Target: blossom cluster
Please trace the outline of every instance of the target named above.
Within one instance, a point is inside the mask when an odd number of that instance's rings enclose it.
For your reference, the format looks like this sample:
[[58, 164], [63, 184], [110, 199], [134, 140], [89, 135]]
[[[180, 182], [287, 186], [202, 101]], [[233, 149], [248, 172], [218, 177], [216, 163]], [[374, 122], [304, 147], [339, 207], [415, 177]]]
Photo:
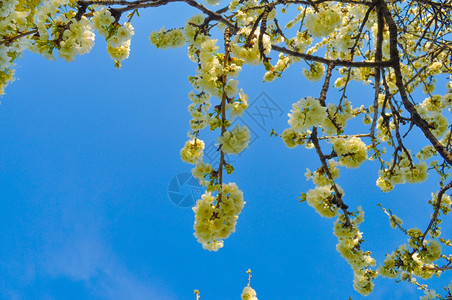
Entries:
[[220, 145], [223, 152], [229, 154], [238, 154], [244, 150], [247, 147], [250, 140], [250, 136], [249, 129], [245, 126], [241, 126], [237, 124], [235, 128], [231, 131], [224, 132], [222, 136], [217, 139]]
[[[443, 194], [441, 200], [440, 206], [441, 212], [445, 215], [447, 215], [452, 209], [452, 201], [450, 196], [446, 194]], [[433, 193], [432, 194], [432, 199], [431, 203], [434, 204], [437, 202], [438, 196], [437, 194]]]
[[360, 166], [367, 158], [367, 148], [364, 142], [360, 138], [356, 137], [345, 138], [335, 138], [332, 142], [334, 150], [339, 157], [338, 161], [340, 165], [344, 166], [348, 168], [356, 168]]
[[248, 286], [245, 286], [243, 290], [241, 296], [241, 300], [258, 300], [256, 291], [252, 288]]
[[38, 35], [33, 37], [33, 42], [30, 49], [50, 59], [54, 59], [54, 49], [58, 52], [59, 57], [69, 61], [73, 61], [77, 55], [81, 55], [89, 53], [94, 45], [95, 36], [93, 32], [94, 28], [92, 22], [86, 17], [76, 18], [76, 1], [70, 0], [51, 0], [38, 7], [35, 17], [37, 22]]
[[[259, 36], [260, 32], [259, 29], [255, 30], [252, 38], [248, 44], [247, 39], [251, 33], [251, 29], [245, 26], [242, 30], [237, 33], [232, 42], [232, 53], [237, 57], [244, 60], [245, 63], [255, 65], [261, 63], [261, 52], [259, 48]], [[262, 39], [263, 55], [270, 55], [271, 46], [271, 42], [268, 35], [264, 35]]]
[[[184, 28], [184, 32], [186, 39], [190, 46], [189, 50], [199, 49], [200, 45], [209, 38], [208, 34], [200, 29], [200, 25], [204, 23], [205, 17], [201, 14], [196, 14], [186, 21]], [[193, 56], [189, 55], [193, 60], [194, 60]]]
[[419, 183], [423, 182], [427, 179], [428, 173], [428, 166], [425, 161], [421, 161], [417, 164], [414, 164], [412, 160], [406, 154], [400, 156], [396, 162], [392, 161], [387, 164], [391, 167], [384, 169], [379, 171], [379, 177], [376, 183], [379, 188], [384, 192], [388, 192], [392, 190], [396, 184], [411, 183]]
[[76, 55], [80, 55], [89, 53], [94, 44], [94, 29], [107, 40], [107, 50], [111, 58], [118, 63], [129, 57], [131, 39], [134, 34], [134, 29], [130, 22], [120, 25], [116, 20], [109, 9], [103, 6], [97, 6], [90, 19], [85, 16], [78, 17], [76, 13], [77, 5], [75, 0], [52, 0], [39, 7], [36, 14], [38, 33], [37, 37], [33, 38], [32, 50], [45, 56], [50, 59], [53, 59], [53, 52], [56, 48], [60, 57], [68, 61], [74, 60]]
[[329, 218], [335, 217], [337, 215], [338, 207], [334, 203], [335, 193], [332, 186], [327, 185], [325, 186], [317, 186], [313, 189], [309, 190], [306, 195], [306, 199], [307, 203], [315, 209], [321, 216]]
[[321, 80], [325, 71], [325, 66], [322, 64], [314, 62], [315, 63], [311, 63], [310, 66], [309, 70], [307, 69], [303, 69], [303, 73], [307, 79], [314, 82], [319, 81]]
[[279, 56], [277, 63], [273, 66], [269, 63], [266, 64], [266, 67], [267, 71], [264, 75], [263, 80], [267, 82], [271, 82], [275, 80], [276, 78], [281, 77], [282, 73], [288, 68], [293, 60], [293, 58], [289, 56], [285, 55], [281, 53]]
[[[321, 216], [329, 218], [335, 217], [339, 209], [337, 205], [336, 198], [344, 195], [343, 191], [338, 185], [334, 183], [334, 179], [339, 177], [339, 170], [336, 163], [333, 159], [329, 159], [329, 175], [324, 167], [319, 168], [313, 174], [308, 168], [305, 176], [308, 180], [312, 180], [316, 187], [308, 191], [305, 196], [307, 203], [317, 211]], [[331, 175], [331, 178], [328, 176]]]
[[336, 248], [341, 255], [345, 258], [352, 268], [354, 273], [354, 286], [355, 290], [364, 295], [368, 295], [373, 290], [374, 284], [372, 280], [376, 278], [377, 273], [369, 268], [376, 265], [376, 261], [370, 256], [371, 252], [366, 252], [361, 249], [361, 244], [363, 240], [362, 236], [362, 232], [359, 231], [359, 226], [364, 220], [364, 213], [360, 206], [358, 207], [358, 211], [354, 218], [347, 222], [345, 215], [341, 214], [334, 223], [334, 233], [339, 241]]
[[330, 159], [328, 162], [328, 170], [331, 175], [332, 179], [331, 177], [330, 179], [327, 173], [327, 170], [323, 167], [318, 168], [315, 172], [311, 172], [308, 168], [307, 170], [305, 174], [304, 174], [307, 180], [312, 180], [313, 183], [317, 186], [322, 186], [331, 185], [334, 183], [334, 179], [339, 178], [340, 173], [339, 171], [338, 164], [333, 160], [335, 159]]
[[195, 166], [192, 170], [192, 174], [199, 182], [202, 186], [207, 186], [210, 182], [205, 178], [209, 179], [208, 176], [212, 174], [211, 173], [213, 170], [212, 166], [208, 163], [204, 163], [203, 161], [198, 161]]
[[449, 126], [448, 120], [442, 112], [446, 108], [448, 107], [448, 100], [445, 95], [446, 101], [443, 101], [443, 97], [439, 94], [435, 94], [425, 98], [423, 102], [418, 105], [417, 109], [420, 114], [428, 123], [431, 130], [433, 134], [439, 138], [443, 137], [447, 130]]
[[345, 99], [339, 106], [333, 103], [329, 103], [327, 106], [327, 111], [328, 117], [324, 121], [322, 125], [322, 133], [330, 135], [334, 135], [342, 133], [346, 129], [347, 121], [355, 117], [361, 113], [363, 109], [361, 108], [353, 109], [351, 102]]
[[[245, 94], [241, 88], [238, 99], [227, 104], [226, 105], [226, 110], [229, 111], [229, 116], [231, 120], [233, 120], [237, 117], [241, 117], [246, 109], [248, 108], [248, 95]], [[233, 68], [237, 68], [235, 65]]]
[[306, 22], [306, 26], [309, 32], [315, 37], [321, 37], [329, 35], [341, 22], [341, 18], [339, 8], [338, 6], [329, 6], [325, 5], [319, 7], [318, 12], [314, 13], [312, 9], [307, 9]]
[[175, 48], [182, 47], [185, 43], [186, 39], [184, 34], [184, 30], [179, 28], [166, 31], [164, 27], [159, 31], [155, 31], [150, 34], [150, 40], [151, 44], [158, 48], [164, 49], [171, 48]]
[[301, 99], [292, 105], [291, 113], [288, 114], [289, 118], [288, 122], [291, 127], [292, 128], [297, 131], [304, 131], [314, 126], [321, 126], [326, 118], [327, 116], [326, 108], [321, 105], [317, 99], [311, 96]]
[[198, 201], [193, 209], [195, 215], [194, 234], [198, 241], [202, 244], [204, 248], [210, 251], [216, 251], [223, 247], [223, 239], [228, 238], [231, 233], [234, 232], [238, 216], [243, 208], [245, 203], [243, 200], [243, 194], [234, 182], [227, 184], [223, 184], [220, 189], [217, 196], [213, 196], [210, 192], [204, 193]]
[[391, 278], [396, 278], [400, 277], [403, 281], [409, 279], [414, 280], [413, 275], [425, 279], [430, 279], [436, 272], [434, 262], [440, 258], [442, 252], [440, 244], [435, 240], [425, 241], [421, 241], [423, 234], [418, 228], [413, 228], [408, 230], [409, 240], [409, 245], [404, 244], [398, 247], [395, 251], [388, 255], [386, 257], [383, 264], [377, 269], [380, 276]]
[[302, 145], [304, 142], [304, 141], [301, 134], [293, 129], [294, 128], [288, 128], [284, 130], [281, 136], [283, 141], [288, 148], [294, 148], [298, 145]]
[[192, 90], [189, 94], [189, 98], [192, 102], [188, 107], [189, 112], [193, 118], [190, 121], [190, 126], [191, 130], [195, 132], [205, 128], [209, 125], [209, 110], [211, 106], [210, 98], [210, 94], [203, 91], [196, 93]]
[[202, 158], [203, 154], [203, 150], [205, 146], [203, 141], [199, 139], [191, 139], [186, 142], [184, 146], [181, 150], [180, 152], [181, 158], [183, 161], [191, 164], [195, 164], [197, 162]]
[[100, 35], [104, 36], [108, 43], [107, 50], [109, 54], [112, 59], [118, 62], [122, 61], [128, 58], [130, 51], [131, 38], [134, 34], [134, 29], [130, 22], [127, 22], [122, 25], [115, 23], [115, 19], [109, 10], [104, 7], [93, 14], [92, 20], [96, 29]]

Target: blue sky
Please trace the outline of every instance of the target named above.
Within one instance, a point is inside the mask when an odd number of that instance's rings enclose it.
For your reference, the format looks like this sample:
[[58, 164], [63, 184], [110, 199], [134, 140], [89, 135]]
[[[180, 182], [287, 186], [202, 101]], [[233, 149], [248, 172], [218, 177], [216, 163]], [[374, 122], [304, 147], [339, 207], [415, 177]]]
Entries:
[[[147, 39], [150, 32], [161, 27], [183, 26], [184, 20], [194, 11], [176, 5], [144, 12], [133, 24], [136, 30], [130, 57], [118, 71], [106, 53], [105, 42], [98, 36], [93, 51], [71, 63], [53, 62], [27, 52], [19, 62], [15, 82], [8, 87], [0, 108], [0, 189], [1, 193], [0, 222], [2, 233], [0, 241], [0, 299], [194, 299], [193, 289], [199, 289], [203, 300], [239, 299], [241, 291], [247, 282], [246, 269], [251, 268], [253, 273], [252, 284], [261, 299], [351, 299], [364, 299], [352, 289], [353, 271], [335, 250], [336, 240], [332, 233], [332, 221], [320, 217], [306, 204], [299, 204], [297, 198], [312, 186], [303, 176], [307, 167], [313, 170], [320, 164], [312, 150], [286, 148], [280, 139], [269, 137], [272, 127], [280, 132], [287, 127], [287, 115], [292, 103], [306, 96], [319, 94], [321, 84], [311, 84], [301, 77], [301, 65], [290, 67], [284, 79], [270, 84], [262, 84], [262, 68], [246, 67], [240, 77], [240, 85], [250, 97], [250, 104], [262, 107], [265, 101], [276, 104], [285, 113], [277, 112], [263, 124], [256, 115], [245, 115], [242, 120], [254, 131], [255, 141], [233, 164], [236, 170], [231, 178], [243, 190], [246, 204], [238, 221], [237, 230], [218, 253], [204, 251], [193, 236], [193, 211], [174, 205], [168, 194], [169, 185], [175, 176], [189, 172], [191, 167], [180, 160], [179, 152], [187, 137], [189, 115], [187, 109], [190, 87], [187, 77], [195, 73], [195, 65], [187, 58], [185, 49], [161, 51], [152, 47]], [[366, 222], [361, 226], [365, 239], [364, 248], [370, 250], [378, 262], [407, 239], [399, 232], [391, 229], [384, 214], [375, 205], [381, 203], [403, 219], [408, 227], [428, 225], [427, 200], [431, 192], [436, 191], [435, 176], [423, 185], [397, 186], [393, 193], [383, 195], [375, 185], [378, 164], [366, 162], [360, 170], [341, 170], [340, 183], [346, 193], [345, 201], [353, 208], [361, 204], [366, 212]], [[378, 278], [374, 293], [365, 299], [415, 299], [420, 293], [412, 286]], [[371, 96], [358, 87], [352, 99], [357, 107], [370, 102]], [[438, 290], [451, 279], [448, 273], [440, 280], [431, 279], [432, 287]], [[444, 236], [450, 236], [451, 228], [450, 221], [443, 223]], [[207, 134], [206, 144], [214, 140], [213, 135]]]

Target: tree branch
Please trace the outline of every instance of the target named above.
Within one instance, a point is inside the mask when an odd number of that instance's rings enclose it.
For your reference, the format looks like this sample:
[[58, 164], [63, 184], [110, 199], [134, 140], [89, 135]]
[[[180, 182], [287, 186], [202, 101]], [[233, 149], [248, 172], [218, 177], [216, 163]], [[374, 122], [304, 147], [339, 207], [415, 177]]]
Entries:
[[287, 48], [275, 45], [272, 45], [272, 49], [279, 52], [289, 55], [305, 59], [311, 61], [327, 64], [332, 63], [336, 66], [341, 66], [361, 68], [389, 67], [393, 65], [393, 61], [369, 62], [357, 62], [346, 60], [336, 59], [338, 60], [333, 60], [321, 57], [308, 54], [302, 53], [287, 49]]

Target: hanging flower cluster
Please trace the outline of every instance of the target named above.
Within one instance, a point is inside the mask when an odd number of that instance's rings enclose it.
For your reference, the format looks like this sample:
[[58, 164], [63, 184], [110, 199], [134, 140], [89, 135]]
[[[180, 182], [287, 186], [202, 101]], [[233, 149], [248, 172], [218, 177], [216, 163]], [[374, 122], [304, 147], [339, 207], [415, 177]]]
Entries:
[[243, 193], [240, 191], [235, 183], [230, 183], [226, 185], [224, 183], [216, 198], [209, 192], [202, 195], [201, 199], [196, 202], [196, 206], [192, 209], [195, 213], [194, 234], [197, 239], [203, 246], [203, 248], [213, 251], [217, 251], [218, 249], [223, 247], [223, 240], [229, 237], [232, 232], [235, 232], [236, 223], [239, 215], [244, 206]]

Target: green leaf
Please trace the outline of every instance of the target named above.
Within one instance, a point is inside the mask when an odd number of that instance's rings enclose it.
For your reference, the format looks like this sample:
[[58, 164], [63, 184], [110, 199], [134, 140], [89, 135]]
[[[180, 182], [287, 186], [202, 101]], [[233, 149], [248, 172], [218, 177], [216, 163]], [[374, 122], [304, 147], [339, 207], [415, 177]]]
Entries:
[[266, 71], [273, 71], [274, 69], [272, 65], [267, 61], [264, 61], [263, 63], [265, 67]]
[[227, 170], [227, 174], [230, 175], [233, 173], [234, 169], [234, 168], [233, 166], [229, 164], [225, 164], [225, 167], [224, 165], [226, 172]]
[[301, 203], [307, 200], [307, 196], [306, 193], [302, 193], [300, 197], [297, 199], [300, 199], [299, 203]]

